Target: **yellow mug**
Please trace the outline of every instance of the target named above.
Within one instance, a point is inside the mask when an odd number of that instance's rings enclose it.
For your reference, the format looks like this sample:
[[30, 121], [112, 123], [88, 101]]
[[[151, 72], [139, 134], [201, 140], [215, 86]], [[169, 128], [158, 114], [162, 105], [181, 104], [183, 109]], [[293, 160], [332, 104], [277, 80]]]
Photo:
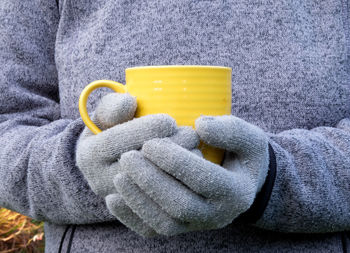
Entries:
[[[151, 66], [126, 68], [126, 85], [121, 84], [110, 80], [100, 80], [92, 82], [82, 91], [79, 101], [79, 108], [81, 116], [85, 124], [93, 133], [97, 134], [102, 131], [91, 121], [87, 112], [86, 105], [89, 94], [95, 89], [105, 87], [112, 89], [116, 92], [123, 93], [128, 92], [137, 98], [137, 109], [134, 117], [139, 117], [150, 114], [166, 113], [173, 117], [179, 126], [190, 126], [194, 127], [195, 120], [202, 115], [227, 115], [231, 114], [231, 68], [216, 66], [175, 66]], [[217, 148], [201, 143], [199, 147], [203, 154], [204, 158], [216, 163], [220, 164], [223, 158], [224, 152]]]

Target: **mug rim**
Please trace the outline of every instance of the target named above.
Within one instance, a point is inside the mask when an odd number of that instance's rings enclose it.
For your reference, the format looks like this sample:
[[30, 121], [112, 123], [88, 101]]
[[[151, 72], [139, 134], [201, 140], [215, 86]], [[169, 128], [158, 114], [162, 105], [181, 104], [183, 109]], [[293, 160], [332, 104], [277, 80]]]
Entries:
[[127, 70], [146, 69], [152, 69], [167, 68], [171, 69], [172, 68], [189, 68], [208, 69], [223, 69], [232, 71], [232, 68], [223, 66], [207, 65], [156, 65], [154, 66], [138, 66], [127, 68], [125, 69]]

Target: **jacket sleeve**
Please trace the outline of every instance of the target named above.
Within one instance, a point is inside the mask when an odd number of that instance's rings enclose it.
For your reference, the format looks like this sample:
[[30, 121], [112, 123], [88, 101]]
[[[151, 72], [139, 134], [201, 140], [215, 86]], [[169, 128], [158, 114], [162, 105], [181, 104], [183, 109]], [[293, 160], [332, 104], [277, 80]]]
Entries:
[[54, 57], [55, 38], [59, 20], [58, 6], [54, 0], [34, 0], [30, 1], [14, 0], [1, 0], [0, 5], [0, 144], [0, 206], [11, 209], [36, 219], [61, 224], [75, 223], [80, 224], [107, 221], [114, 219], [105, 207], [104, 200], [93, 193], [79, 170], [75, 165], [75, 144], [84, 124], [79, 120], [61, 119], [58, 91], [58, 81]]
[[[269, 199], [266, 207], [254, 225], [262, 228], [277, 231], [288, 232], [317, 233], [343, 231], [350, 230], [350, 119], [345, 118], [334, 127], [318, 127], [310, 130], [302, 129], [294, 129], [275, 134], [269, 134], [270, 142], [274, 155], [270, 157], [270, 171], [267, 180], [269, 187], [265, 187], [264, 192], [258, 194], [261, 203], [262, 199]], [[271, 184], [273, 165], [275, 161], [275, 177], [274, 184]]]

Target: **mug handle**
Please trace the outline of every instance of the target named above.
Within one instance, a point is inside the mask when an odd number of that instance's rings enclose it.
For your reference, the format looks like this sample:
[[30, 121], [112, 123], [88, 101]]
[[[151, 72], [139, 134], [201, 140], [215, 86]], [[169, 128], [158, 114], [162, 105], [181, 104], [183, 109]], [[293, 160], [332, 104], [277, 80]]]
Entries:
[[84, 88], [80, 95], [79, 102], [79, 111], [82, 119], [86, 126], [95, 134], [97, 134], [101, 132], [101, 131], [93, 122], [90, 118], [88, 114], [86, 106], [88, 97], [93, 90], [104, 87], [109, 88], [119, 93], [126, 93], [127, 91], [126, 86], [120, 83], [110, 80], [99, 80], [92, 82]]

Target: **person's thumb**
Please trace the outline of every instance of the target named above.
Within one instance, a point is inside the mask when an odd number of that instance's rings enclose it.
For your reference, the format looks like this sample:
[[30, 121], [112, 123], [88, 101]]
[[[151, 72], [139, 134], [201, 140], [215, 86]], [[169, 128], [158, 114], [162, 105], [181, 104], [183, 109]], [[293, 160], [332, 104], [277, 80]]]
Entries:
[[102, 131], [114, 126], [125, 122], [133, 119], [136, 109], [137, 105], [135, 97], [134, 97], [127, 93], [110, 93], [102, 97], [96, 109], [93, 117], [96, 124], [98, 124]]
[[245, 155], [250, 155], [260, 153], [265, 148], [267, 141], [267, 137], [264, 131], [258, 127], [232, 115], [226, 115], [224, 116], [203, 116], [198, 118], [195, 123], [196, 131], [202, 141], [210, 145], [240, 154]]
[[[127, 93], [109, 93], [101, 98], [93, 115], [91, 118], [94, 123], [97, 127], [103, 131], [114, 126], [125, 122], [133, 119], [137, 106], [136, 98]], [[86, 126], [81, 136], [84, 137], [95, 135]]]

